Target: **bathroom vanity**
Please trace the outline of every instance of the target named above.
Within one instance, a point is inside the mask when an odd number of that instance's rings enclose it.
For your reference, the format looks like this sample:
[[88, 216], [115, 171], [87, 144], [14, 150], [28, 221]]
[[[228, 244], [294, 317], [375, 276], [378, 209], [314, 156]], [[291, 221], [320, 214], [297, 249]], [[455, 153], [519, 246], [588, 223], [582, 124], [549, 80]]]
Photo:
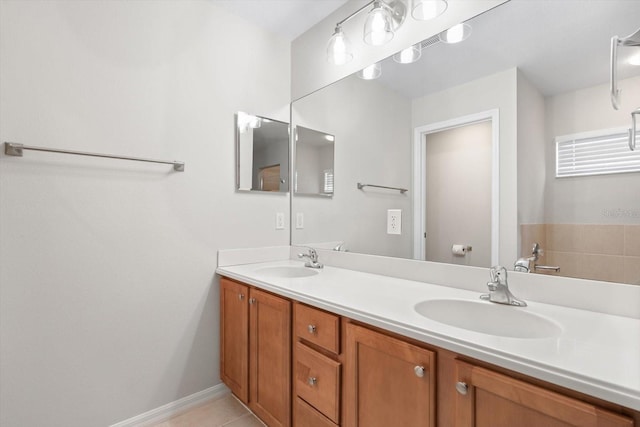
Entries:
[[[221, 296], [221, 376], [232, 392], [270, 426], [322, 427], [354, 426], [629, 426], [640, 425], [640, 320], [528, 301], [529, 307], [503, 307], [477, 299], [480, 293], [328, 266], [322, 269], [307, 269], [298, 261], [285, 260], [219, 267]], [[452, 301], [457, 311], [461, 304], [478, 304], [490, 310], [525, 310], [527, 315], [542, 317], [558, 327], [518, 337], [499, 325], [494, 332], [480, 332], [432, 320], [418, 309], [421, 301]], [[492, 317], [493, 311], [479, 312], [483, 317]], [[484, 319], [476, 319], [480, 329]]]

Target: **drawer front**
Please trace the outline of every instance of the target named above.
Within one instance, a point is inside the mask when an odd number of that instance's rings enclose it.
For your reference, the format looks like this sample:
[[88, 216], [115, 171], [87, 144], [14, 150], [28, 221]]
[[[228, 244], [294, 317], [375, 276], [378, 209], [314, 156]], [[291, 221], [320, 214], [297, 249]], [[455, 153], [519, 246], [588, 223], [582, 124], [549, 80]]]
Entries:
[[340, 369], [340, 363], [333, 360], [311, 349], [298, 341], [296, 345], [295, 378], [295, 387], [297, 395], [319, 411], [335, 423], [339, 423]]
[[340, 323], [339, 316], [329, 313], [301, 304], [295, 304], [295, 333], [297, 337], [310, 342], [336, 354], [339, 354], [339, 339]]
[[295, 427], [339, 427], [332, 422], [309, 405], [297, 396], [295, 404], [295, 415], [294, 419]]

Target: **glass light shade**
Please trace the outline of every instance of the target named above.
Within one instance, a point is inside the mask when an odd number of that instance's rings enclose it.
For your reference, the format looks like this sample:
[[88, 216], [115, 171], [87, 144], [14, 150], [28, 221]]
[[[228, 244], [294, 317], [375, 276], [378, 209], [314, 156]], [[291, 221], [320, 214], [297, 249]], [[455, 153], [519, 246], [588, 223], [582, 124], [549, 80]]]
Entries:
[[472, 30], [471, 26], [465, 23], [461, 23], [456, 25], [445, 31], [439, 34], [439, 39], [443, 42], [451, 44], [460, 42], [468, 38], [471, 34]]
[[343, 32], [341, 27], [337, 26], [327, 46], [327, 61], [332, 64], [337, 65], [342, 65], [350, 62], [353, 58], [353, 54], [351, 51], [350, 44]]
[[374, 2], [374, 8], [369, 13], [366, 20], [364, 28], [364, 39], [365, 43], [375, 46], [382, 45], [392, 40], [394, 36], [393, 25], [393, 20], [390, 13], [383, 5], [381, 1]]
[[381, 63], [374, 63], [358, 72], [357, 75], [360, 78], [366, 80], [371, 80], [379, 78], [382, 74], [381, 69]]
[[406, 64], [412, 63], [417, 61], [421, 56], [421, 44], [416, 44], [405, 49], [395, 54], [394, 54], [393, 58], [397, 63]]
[[428, 20], [433, 19], [439, 16], [445, 12], [448, 6], [447, 0], [413, 0], [412, 11], [412, 15], [414, 19], [421, 20]]

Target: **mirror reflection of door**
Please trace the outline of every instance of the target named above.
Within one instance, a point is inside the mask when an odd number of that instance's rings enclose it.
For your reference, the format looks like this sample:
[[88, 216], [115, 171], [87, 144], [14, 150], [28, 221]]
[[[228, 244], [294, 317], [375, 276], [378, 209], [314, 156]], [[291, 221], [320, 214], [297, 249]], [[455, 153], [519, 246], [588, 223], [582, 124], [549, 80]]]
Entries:
[[260, 186], [260, 191], [280, 191], [280, 165], [278, 164], [276, 165], [261, 168], [258, 175]]
[[[484, 121], [432, 133], [426, 134], [426, 167], [425, 171], [426, 195], [426, 244], [425, 248], [426, 260], [430, 261], [487, 267], [491, 265], [491, 207], [492, 159], [492, 121]], [[463, 256], [452, 254], [453, 244], [471, 245], [472, 251]]]

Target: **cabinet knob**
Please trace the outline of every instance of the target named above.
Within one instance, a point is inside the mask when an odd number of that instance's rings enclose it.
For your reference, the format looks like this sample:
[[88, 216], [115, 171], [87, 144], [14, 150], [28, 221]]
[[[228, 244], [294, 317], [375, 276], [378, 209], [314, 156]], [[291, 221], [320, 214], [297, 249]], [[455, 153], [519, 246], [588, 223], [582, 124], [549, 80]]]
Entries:
[[315, 334], [317, 329], [315, 325], [309, 324], [308, 327], [308, 332], [311, 334]]
[[416, 376], [421, 378], [424, 377], [425, 372], [425, 368], [422, 366], [415, 366], [414, 368], [414, 372]]
[[245, 296], [244, 294], [239, 294], [238, 297], [240, 301], [244, 300]]
[[309, 377], [307, 381], [308, 384], [313, 387], [314, 386], [315, 386], [317, 382], [317, 378], [315, 377]]
[[254, 298], [250, 298], [249, 301], [249, 303], [253, 305], [254, 304], [256, 303], [256, 299]]
[[468, 391], [468, 385], [464, 382], [457, 382], [455, 386], [458, 393], [462, 395], [466, 395]]

